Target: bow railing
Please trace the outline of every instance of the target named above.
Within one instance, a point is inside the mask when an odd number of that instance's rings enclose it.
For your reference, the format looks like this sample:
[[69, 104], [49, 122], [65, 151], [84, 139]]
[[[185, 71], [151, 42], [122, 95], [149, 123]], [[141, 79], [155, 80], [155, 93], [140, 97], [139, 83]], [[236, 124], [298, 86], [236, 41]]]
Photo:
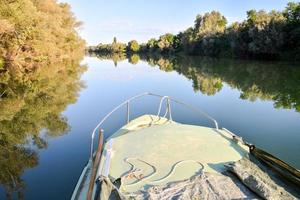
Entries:
[[103, 131], [101, 128], [105, 121], [115, 112], [121, 108], [125, 106], [127, 111], [126, 114], [126, 120], [128, 124], [130, 121], [130, 108], [132, 101], [133, 101], [142, 97], [147, 96], [152, 96], [160, 98], [160, 101], [157, 114], [158, 118], [162, 113], [162, 107], [164, 102], [166, 102], [166, 109], [164, 115], [161, 116], [164, 117], [164, 118], [168, 117], [168, 119], [172, 121], [171, 101], [172, 102], [173, 102], [186, 107], [198, 114], [208, 119], [214, 123], [215, 127], [217, 130], [219, 129], [217, 121], [213, 118], [201, 110], [190, 105], [175, 99], [168, 96], [164, 96], [148, 92], [146, 92], [132, 97], [122, 103], [114, 108], [114, 109], [102, 118], [102, 119], [97, 125], [94, 129], [92, 133], [91, 140], [90, 152], [91, 160], [93, 156], [94, 142], [95, 135], [98, 129], [102, 130], [103, 133]]

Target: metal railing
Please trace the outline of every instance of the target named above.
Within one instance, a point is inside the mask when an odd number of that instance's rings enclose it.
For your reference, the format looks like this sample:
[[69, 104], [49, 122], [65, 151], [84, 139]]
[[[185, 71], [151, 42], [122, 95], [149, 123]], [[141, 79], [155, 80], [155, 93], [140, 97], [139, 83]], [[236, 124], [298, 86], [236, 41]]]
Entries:
[[[152, 96], [160, 98], [159, 108], [156, 116], [160, 116], [162, 111], [162, 107], [164, 100], [166, 103], [166, 109], [165, 114], [161, 117], [167, 117], [168, 114], [168, 119], [172, 121], [171, 101], [184, 106], [195, 112], [203, 117], [205, 117], [213, 122], [217, 130], [219, 129], [217, 121], [213, 118], [204, 112], [192, 106], [175, 99], [168, 96], [164, 96], [148, 92], [146, 92], [132, 97], [122, 103], [116, 107], [103, 118], [97, 125], [94, 129], [92, 133], [90, 152], [91, 160], [93, 156], [94, 140], [94, 139], [96, 132], [103, 124], [113, 113], [121, 108], [126, 105], [127, 111], [126, 115], [128, 124], [130, 121], [130, 103], [134, 100], [135, 100], [144, 96]], [[104, 131], [101, 128], [102, 132]]]

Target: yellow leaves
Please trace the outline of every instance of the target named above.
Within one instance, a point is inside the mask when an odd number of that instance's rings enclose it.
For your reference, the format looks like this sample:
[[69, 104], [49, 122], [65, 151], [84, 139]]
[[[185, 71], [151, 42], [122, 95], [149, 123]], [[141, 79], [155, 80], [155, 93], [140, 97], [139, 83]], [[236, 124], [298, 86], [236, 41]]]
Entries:
[[135, 40], [133, 40], [129, 42], [128, 45], [127, 45], [130, 51], [135, 52], [139, 51], [140, 47], [137, 41]]
[[12, 34], [15, 30], [14, 25], [9, 22], [9, 21], [4, 19], [0, 19], [0, 37], [1, 37], [6, 34]]
[[227, 21], [225, 17], [221, 15], [222, 14], [216, 11], [213, 11], [209, 13], [205, 13], [203, 17], [200, 15], [198, 15], [195, 21], [195, 34], [200, 38], [204, 37], [205, 36], [211, 35], [219, 33], [224, 33], [226, 26]]
[[3, 70], [4, 70], [4, 66], [5, 64], [3, 59], [1, 57], [0, 59], [0, 71]]
[[39, 11], [41, 11], [45, 13], [55, 14], [56, 13], [61, 13], [61, 7], [57, 5], [57, 3], [55, 1], [51, 0], [45, 0], [41, 1], [39, 0], [35, 0], [34, 3], [36, 7], [37, 7]]
[[[7, 38], [0, 40], [0, 52], [2, 56], [16, 62], [26, 68], [38, 64], [39, 61], [42, 66], [45, 61], [54, 63], [62, 60], [67, 55], [70, 57], [84, 54], [84, 42], [77, 34], [75, 29], [78, 25], [78, 23], [71, 12], [68, 4], [59, 4], [54, 0], [17, 0], [12, 3], [8, 3], [4, 0], [0, 0], [0, 35], [13, 31], [16, 33]], [[32, 60], [31, 64], [27, 63]]]
[[0, 111], [1, 109], [0, 116], [0, 121], [7, 120], [12, 120], [16, 113], [18, 113], [24, 104], [24, 101], [21, 99], [0, 99]]
[[129, 62], [134, 65], [138, 63], [140, 60], [140, 56], [138, 54], [134, 54], [132, 55], [128, 58], [128, 60]]
[[[18, 135], [13, 145], [23, 144], [27, 138], [35, 134], [39, 134], [40, 129], [47, 129], [55, 135], [62, 134], [68, 127], [66, 120], [61, 116], [61, 112], [65, 109], [67, 105], [76, 101], [77, 93], [82, 87], [79, 79], [80, 75], [83, 71], [80, 65], [80, 61], [84, 55], [84, 42], [78, 35], [75, 29], [78, 24], [70, 11], [70, 7], [66, 4], [59, 4], [54, 0], [16, 0], [14, 1], [0, 0], [0, 93], [1, 97], [0, 108], [0, 127], [3, 127], [0, 132], [3, 137], [12, 138]], [[46, 121], [51, 117], [52, 121]]]
[[30, 149], [32, 144], [26, 146], [31, 139], [38, 148], [43, 148], [47, 147], [47, 141], [40, 137], [40, 130], [47, 130], [47, 135], [51, 137], [55, 137], [65, 133], [69, 127], [66, 119], [61, 114], [69, 104], [76, 102], [78, 91], [84, 86], [80, 81], [80, 76], [83, 72], [85, 68], [80, 66], [80, 62], [84, 55], [84, 41], [80, 38], [76, 32], [77, 22], [73, 15], [70, 11], [70, 7], [66, 4], [58, 4], [56, 0], [0, 0], [0, 144], [0, 169], [5, 169], [0, 171], [0, 183], [4, 185], [11, 192], [16, 191], [19, 193], [24, 186], [20, 177], [25, 169], [36, 165], [38, 161], [37, 155]]

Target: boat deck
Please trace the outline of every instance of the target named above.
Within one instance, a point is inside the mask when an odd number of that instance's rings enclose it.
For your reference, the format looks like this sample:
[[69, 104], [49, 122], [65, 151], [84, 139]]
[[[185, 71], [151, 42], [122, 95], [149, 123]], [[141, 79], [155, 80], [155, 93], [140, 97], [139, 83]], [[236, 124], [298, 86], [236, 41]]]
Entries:
[[112, 180], [122, 178], [122, 184], [120, 190], [123, 192], [134, 192], [151, 185], [161, 185], [172, 182], [187, 179], [202, 171], [206, 172], [219, 173], [224, 170], [224, 164], [231, 162], [237, 161], [248, 154], [248, 148], [236, 143], [225, 131], [212, 128], [182, 124], [170, 121], [165, 118], [149, 115], [144, 115], [132, 121], [110, 137], [106, 144], [98, 173], [102, 174], [106, 172]]

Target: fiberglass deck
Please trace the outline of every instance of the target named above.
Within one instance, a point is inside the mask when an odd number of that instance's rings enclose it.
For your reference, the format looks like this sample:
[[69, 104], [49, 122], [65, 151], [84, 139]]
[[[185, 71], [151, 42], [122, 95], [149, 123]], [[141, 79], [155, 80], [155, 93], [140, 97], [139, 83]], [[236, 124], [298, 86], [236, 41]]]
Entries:
[[230, 162], [237, 161], [247, 154], [247, 150], [235, 142], [227, 136], [225, 131], [199, 126], [180, 124], [160, 117], [149, 115], [144, 115], [132, 121], [110, 137], [105, 147], [103, 158], [101, 162], [99, 173], [102, 173], [104, 168], [107, 154], [108, 142], [111, 145], [109, 169], [109, 177], [113, 180], [122, 177], [121, 191], [128, 192], [134, 192], [148, 185], [162, 185], [171, 182], [187, 179], [202, 170], [206, 172], [221, 173], [224, 169], [224, 164]]

